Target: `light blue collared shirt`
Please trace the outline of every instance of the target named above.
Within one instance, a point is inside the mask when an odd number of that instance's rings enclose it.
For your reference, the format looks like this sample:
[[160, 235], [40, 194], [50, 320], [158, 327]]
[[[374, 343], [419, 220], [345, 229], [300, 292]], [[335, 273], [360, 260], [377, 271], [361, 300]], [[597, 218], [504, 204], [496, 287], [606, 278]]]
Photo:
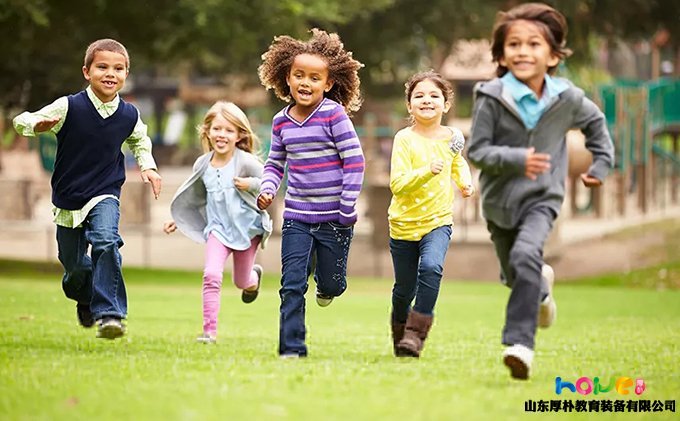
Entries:
[[567, 89], [568, 85], [563, 81], [559, 79], [553, 79], [547, 73], [545, 76], [545, 85], [542, 97], [538, 98], [536, 94], [524, 83], [516, 78], [511, 72], [507, 72], [501, 79], [504, 87], [507, 88], [515, 102], [518, 111], [525, 125], [529, 129], [533, 129], [542, 115], [554, 98]]
[[245, 250], [251, 247], [251, 239], [256, 236], [264, 234], [261, 215], [255, 210], [247, 206], [243, 201], [236, 190], [233, 180], [236, 171], [233, 158], [228, 164], [220, 168], [216, 168], [209, 164], [202, 177], [207, 193], [207, 203], [206, 207], [207, 219], [207, 225], [204, 231], [205, 239], [211, 233], [224, 245], [234, 250]]

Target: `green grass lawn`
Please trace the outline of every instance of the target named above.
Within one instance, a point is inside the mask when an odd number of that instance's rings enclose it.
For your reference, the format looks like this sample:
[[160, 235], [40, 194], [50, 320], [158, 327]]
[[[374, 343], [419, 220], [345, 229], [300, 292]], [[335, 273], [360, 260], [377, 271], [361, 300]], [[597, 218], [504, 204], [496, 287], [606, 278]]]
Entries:
[[[126, 270], [129, 301], [128, 336], [113, 342], [95, 338], [95, 331], [78, 327], [73, 304], [61, 292], [58, 272], [52, 266], [0, 263], [0, 419], [196, 419], [280, 419], [423, 420], [518, 419], [544, 417], [591, 419], [670, 419], [678, 416], [670, 412], [639, 414], [603, 413], [525, 414], [525, 400], [629, 399], [676, 400], [680, 397], [680, 293], [677, 288], [651, 289], [646, 281], [631, 286], [613, 276], [556, 285], [558, 321], [551, 329], [539, 332], [533, 376], [528, 382], [512, 381], [501, 361], [500, 333], [508, 290], [494, 283], [444, 282], [433, 329], [420, 360], [393, 358], [388, 327], [391, 281], [350, 278], [348, 292], [325, 309], [317, 307], [310, 291], [307, 312], [309, 358], [283, 361], [276, 356], [278, 329], [278, 277], [267, 276], [260, 297], [251, 305], [242, 305], [237, 289], [225, 282], [217, 346], [194, 343], [201, 329], [200, 273]], [[566, 391], [558, 397], [553, 389], [557, 375], [572, 383], [583, 376], [644, 378], [648, 390], [641, 396], [623, 396], [615, 392], [585, 397]], [[678, 265], [667, 268], [667, 273], [678, 274]], [[647, 273], [653, 278], [660, 271], [657, 267]]]

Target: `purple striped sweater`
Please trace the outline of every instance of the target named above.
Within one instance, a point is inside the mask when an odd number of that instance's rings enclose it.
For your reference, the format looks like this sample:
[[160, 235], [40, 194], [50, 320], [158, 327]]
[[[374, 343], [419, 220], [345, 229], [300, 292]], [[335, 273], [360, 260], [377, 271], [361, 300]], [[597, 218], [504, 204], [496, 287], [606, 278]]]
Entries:
[[288, 172], [288, 185], [285, 197], [284, 219], [291, 219], [308, 223], [335, 222], [346, 225], [353, 225], [357, 221], [356, 202], [362, 186], [364, 171], [364, 158], [360, 143], [352, 123], [341, 105], [326, 97], [313, 112], [302, 122], [298, 122], [288, 114], [289, 105], [274, 116], [272, 127], [271, 149], [264, 168], [260, 192], [275, 195], [280, 185], [286, 165]]

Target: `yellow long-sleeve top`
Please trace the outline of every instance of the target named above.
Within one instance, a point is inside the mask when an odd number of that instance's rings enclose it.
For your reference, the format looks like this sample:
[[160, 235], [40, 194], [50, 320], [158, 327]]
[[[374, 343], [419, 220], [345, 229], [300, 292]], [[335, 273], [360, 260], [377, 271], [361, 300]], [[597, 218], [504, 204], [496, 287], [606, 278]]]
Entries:
[[[453, 224], [454, 182], [460, 190], [472, 183], [472, 178], [468, 164], [460, 152], [455, 154], [449, 148], [450, 137], [438, 139], [431, 139], [418, 134], [409, 127], [399, 131], [395, 136], [391, 159], [390, 188], [393, 195], [388, 211], [388, 218], [391, 238], [399, 240], [418, 241], [426, 234], [439, 227]], [[444, 160], [444, 169], [438, 174], [432, 174], [430, 166], [432, 161], [437, 158]], [[452, 135], [455, 128], [449, 128]]]

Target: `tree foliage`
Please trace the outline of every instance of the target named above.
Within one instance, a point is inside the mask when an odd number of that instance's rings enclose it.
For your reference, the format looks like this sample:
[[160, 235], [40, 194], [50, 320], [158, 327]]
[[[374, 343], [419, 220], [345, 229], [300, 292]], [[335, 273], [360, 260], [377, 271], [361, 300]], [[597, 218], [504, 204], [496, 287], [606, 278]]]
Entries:
[[[362, 84], [369, 93], [393, 93], [395, 85], [399, 91], [404, 78], [414, 70], [425, 67], [438, 68], [456, 39], [489, 37], [495, 14], [521, 2], [514, 0], [370, 0], [172, 0], [0, 0], [0, 50], [3, 56], [0, 62], [0, 108], [34, 108], [56, 97], [80, 88], [84, 83], [80, 70], [86, 46], [96, 38], [113, 37], [124, 43], [130, 51], [133, 72], [152, 71], [157, 74], [176, 75], [183, 72], [201, 76], [232, 74], [247, 75], [256, 84], [256, 70], [261, 55], [275, 36], [280, 34], [307, 37], [307, 32], [312, 26], [339, 32], [345, 44], [366, 67], [362, 72]], [[556, 0], [548, 2], [564, 12], [570, 24], [569, 44], [575, 51], [574, 62], [589, 60], [589, 39], [594, 33], [627, 38], [650, 38], [660, 27], [669, 30], [676, 45], [680, 39], [680, 2], [675, 0]]]

